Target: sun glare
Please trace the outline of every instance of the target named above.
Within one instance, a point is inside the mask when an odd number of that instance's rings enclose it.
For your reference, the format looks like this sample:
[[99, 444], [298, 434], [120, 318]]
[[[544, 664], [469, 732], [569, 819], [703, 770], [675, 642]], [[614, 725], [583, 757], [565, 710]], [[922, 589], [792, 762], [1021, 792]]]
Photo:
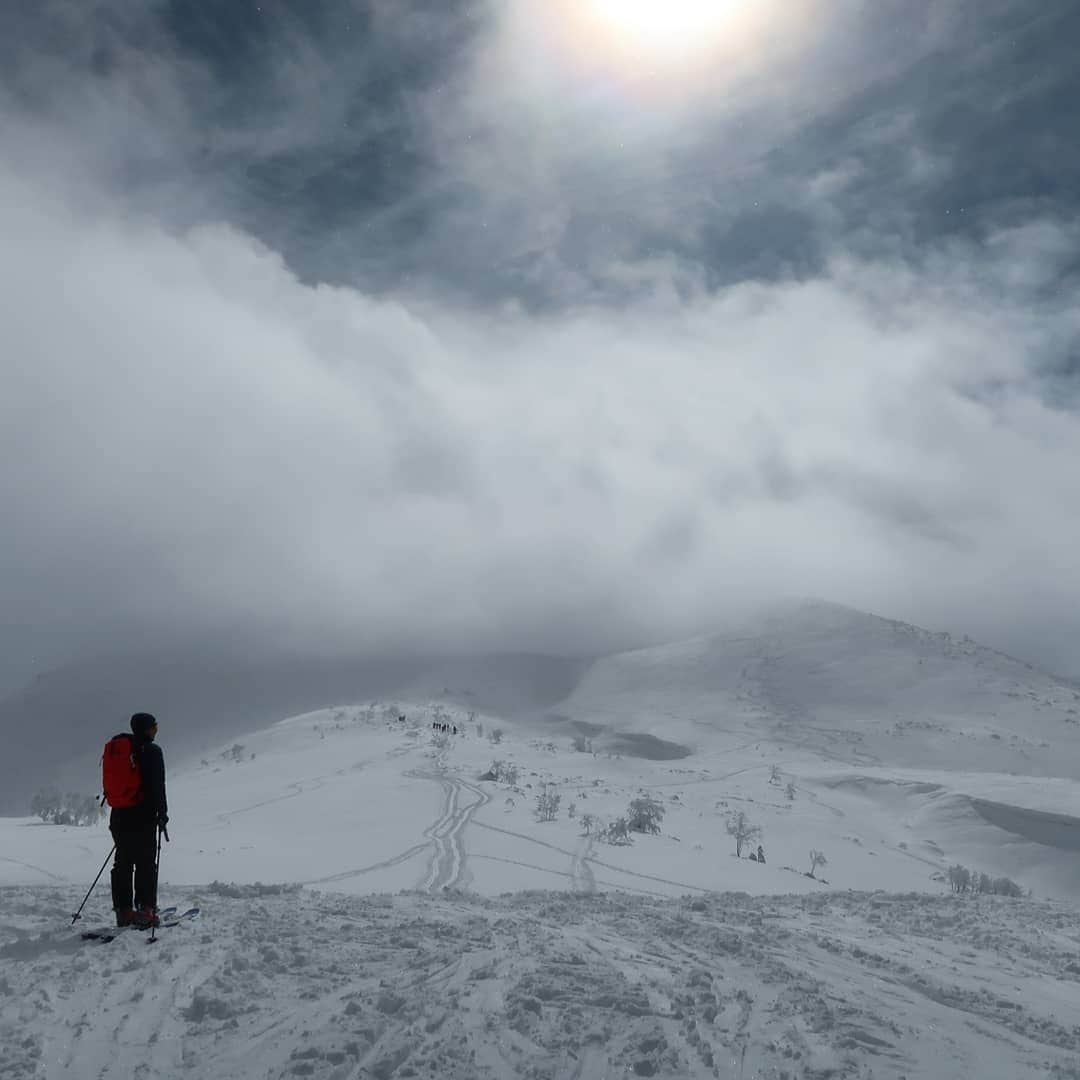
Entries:
[[597, 26], [635, 49], [676, 50], [694, 50], [715, 41], [729, 26], [742, 9], [747, 6], [748, 0], [587, 0], [587, 7]]

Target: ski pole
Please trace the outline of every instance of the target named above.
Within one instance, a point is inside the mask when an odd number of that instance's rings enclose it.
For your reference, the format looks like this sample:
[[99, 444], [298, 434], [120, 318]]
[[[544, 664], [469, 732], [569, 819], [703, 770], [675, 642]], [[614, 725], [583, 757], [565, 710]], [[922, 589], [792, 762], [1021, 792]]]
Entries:
[[[157, 894], [161, 849], [161, 844], [162, 834], [165, 830], [163, 826], [159, 826], [157, 840], [155, 863], [154, 887], [155, 899]], [[148, 943], [154, 943], [156, 940], [156, 921], [157, 917], [156, 910], [157, 904], [151, 912], [152, 918], [151, 933]]]
[[83, 901], [78, 910], [73, 916], [72, 921], [72, 926], [81, 917], [81, 913], [92, 892], [113, 855], [116, 849], [115, 842], [110, 852], [90, 887]]

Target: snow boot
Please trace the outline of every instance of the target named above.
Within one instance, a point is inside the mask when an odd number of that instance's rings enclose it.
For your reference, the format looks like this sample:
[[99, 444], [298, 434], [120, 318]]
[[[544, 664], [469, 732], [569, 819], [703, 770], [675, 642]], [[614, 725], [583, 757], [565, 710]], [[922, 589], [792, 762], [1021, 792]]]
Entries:
[[161, 926], [160, 919], [153, 908], [147, 905], [142, 907], [134, 913], [134, 917], [132, 922], [138, 929], [145, 930]]
[[134, 924], [136, 919], [136, 911], [132, 908], [120, 908], [116, 909], [116, 923], [117, 927], [122, 928], [130, 926]]

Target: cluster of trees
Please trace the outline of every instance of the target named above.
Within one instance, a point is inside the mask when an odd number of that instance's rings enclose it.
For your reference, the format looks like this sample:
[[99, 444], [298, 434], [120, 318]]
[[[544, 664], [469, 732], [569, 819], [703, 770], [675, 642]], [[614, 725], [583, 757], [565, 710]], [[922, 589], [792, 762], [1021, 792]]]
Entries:
[[[650, 797], [642, 796], [631, 800], [625, 814], [605, 823], [594, 814], [586, 813], [579, 817], [584, 835], [596, 837], [605, 842], [615, 844], [632, 844], [632, 833], [659, 834], [665, 810], [660, 802]], [[561, 796], [551, 785], [546, 785], [536, 796], [535, 812], [538, 821], [553, 821], [557, 819], [561, 803]], [[568, 817], [574, 819], [578, 817], [576, 803], [571, 803], [568, 808]]]
[[1012, 897], [1022, 897], [1025, 893], [1020, 885], [1007, 877], [992, 878], [987, 873], [977, 873], [959, 864], [955, 864], [948, 869], [947, 877], [951, 890], [957, 894], [966, 893], [1002, 895]]
[[594, 834], [603, 842], [620, 845], [632, 843], [632, 833], [659, 835], [665, 810], [660, 802], [648, 796], [640, 796], [631, 801], [625, 814], [605, 824], [601, 825], [593, 815], [584, 815], [581, 820], [586, 835]]
[[45, 822], [56, 825], [89, 826], [101, 821], [108, 814], [108, 809], [100, 804], [96, 796], [71, 793], [64, 794], [54, 791], [40, 791], [34, 797], [31, 804], [32, 813]]
[[562, 796], [550, 786], [546, 786], [536, 797], [536, 812], [538, 821], [553, 821], [557, 819]]
[[490, 780], [513, 787], [517, 785], [519, 774], [517, 765], [500, 760], [494, 760], [488, 771], [479, 778], [483, 780]]

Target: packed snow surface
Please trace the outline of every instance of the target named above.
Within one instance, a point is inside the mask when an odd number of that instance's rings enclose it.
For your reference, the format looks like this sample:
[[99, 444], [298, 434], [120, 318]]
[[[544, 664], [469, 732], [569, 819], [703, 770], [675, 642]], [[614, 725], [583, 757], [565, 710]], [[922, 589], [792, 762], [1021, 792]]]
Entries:
[[82, 942], [57, 922], [78, 895], [71, 889], [0, 890], [0, 917], [8, 943], [0, 948], [0, 1074], [8, 1080], [114, 1077], [347, 1078], [428, 1077], [439, 1080], [486, 1078], [977, 1077], [981, 1080], [1080, 1077], [1080, 928], [1075, 911], [1047, 902], [854, 893], [762, 898], [736, 894], [667, 900], [621, 894], [520, 893], [493, 899], [455, 893], [366, 898], [262, 888], [187, 890], [181, 900], [202, 905], [202, 921], [164, 930], [152, 947], [138, 931], [124, 931], [111, 943]]

